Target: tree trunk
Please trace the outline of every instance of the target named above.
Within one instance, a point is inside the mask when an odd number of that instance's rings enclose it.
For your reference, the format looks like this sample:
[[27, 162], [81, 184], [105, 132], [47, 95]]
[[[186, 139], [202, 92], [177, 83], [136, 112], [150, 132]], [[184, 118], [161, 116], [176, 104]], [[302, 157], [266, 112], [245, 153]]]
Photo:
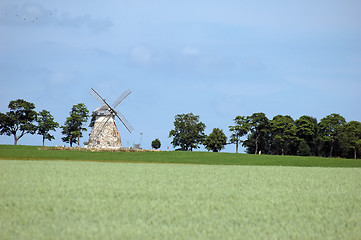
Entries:
[[256, 143], [255, 150], [255, 154], [259, 153], [258, 152], [258, 135], [256, 138], [255, 145]]
[[14, 145], [17, 145], [18, 139], [16, 135], [14, 135]]
[[357, 159], [357, 153], [355, 152], [357, 152], [355, 147], [354, 152], [354, 159]]
[[238, 153], [238, 140], [236, 143], [236, 153]]
[[330, 156], [332, 159], [333, 146], [333, 145], [332, 143], [330, 150]]
[[45, 137], [43, 135], [43, 148], [45, 145]]
[[78, 146], [80, 146], [80, 136], [78, 136]]

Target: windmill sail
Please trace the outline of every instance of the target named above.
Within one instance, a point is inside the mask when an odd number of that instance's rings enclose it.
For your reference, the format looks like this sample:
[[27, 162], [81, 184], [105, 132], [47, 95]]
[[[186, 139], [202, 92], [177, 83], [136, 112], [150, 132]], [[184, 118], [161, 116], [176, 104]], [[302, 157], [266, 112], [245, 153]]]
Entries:
[[123, 92], [113, 104], [113, 108], [115, 108], [128, 96], [131, 92], [128, 88], [127, 90]]
[[123, 124], [127, 129], [130, 133], [135, 129], [131, 126], [131, 125], [126, 119], [120, 112], [116, 111], [116, 115]]
[[114, 109], [116, 107], [132, 92], [129, 89], [123, 92], [113, 104], [114, 107], [111, 107], [106, 101], [95, 89], [91, 88], [90, 94], [98, 101], [102, 104], [101, 107], [97, 108], [93, 113], [96, 118], [94, 124], [92, 131], [89, 137], [89, 147], [104, 148], [121, 148], [121, 141], [120, 137], [115, 121], [115, 115], [120, 120], [127, 130], [131, 133], [134, 129], [131, 125], [122, 114]]

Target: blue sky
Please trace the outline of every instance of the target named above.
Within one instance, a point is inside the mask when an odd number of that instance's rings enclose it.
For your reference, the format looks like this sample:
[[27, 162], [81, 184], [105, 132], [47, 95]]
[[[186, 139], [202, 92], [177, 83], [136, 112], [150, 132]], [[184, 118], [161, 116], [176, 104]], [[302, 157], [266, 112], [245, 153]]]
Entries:
[[[168, 135], [173, 127], [174, 115], [191, 112], [200, 116], [200, 120], [206, 124], [206, 135], [216, 127], [221, 128], [229, 137], [228, 126], [233, 124], [232, 119], [238, 115], [250, 115], [256, 112], [263, 112], [271, 119], [278, 114], [289, 115], [296, 119], [303, 115], [309, 115], [320, 119], [332, 113], [339, 113], [349, 121], [354, 120], [361, 121], [361, 1], [346, 0], [342, 1], [325, 0], [313, 1], [242, 1], [238, 0], [208, 1], [145, 1], [141, 0], [107, 1], [36, 1], [1, 0], [0, 8], [0, 112], [6, 112], [8, 103], [19, 98], [35, 103], [38, 111], [45, 109], [51, 112], [58, 123], [63, 124], [73, 104], [84, 103], [92, 111], [100, 105], [89, 93], [91, 86], [112, 103], [128, 87], [133, 93], [116, 108], [125, 116], [136, 130], [130, 135], [118, 121], [118, 127], [125, 147], [140, 142], [140, 133], [144, 133], [141, 141], [143, 148], [150, 148], [151, 141], [159, 137], [164, 151], [168, 146], [172, 149]], [[37, 135], [25, 135], [18, 144], [41, 145], [41, 137]], [[55, 134], [56, 139], [46, 145], [62, 145], [60, 129]], [[13, 144], [13, 137], [0, 136], [0, 144]], [[234, 152], [235, 147], [231, 144], [223, 151]], [[89, 130], [81, 141], [87, 141]]]

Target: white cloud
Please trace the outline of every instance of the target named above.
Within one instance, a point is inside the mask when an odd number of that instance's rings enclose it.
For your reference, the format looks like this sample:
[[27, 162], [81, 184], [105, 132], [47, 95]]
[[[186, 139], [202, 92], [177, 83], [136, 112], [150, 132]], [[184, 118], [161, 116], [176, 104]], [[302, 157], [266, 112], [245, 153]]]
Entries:
[[59, 11], [56, 9], [51, 9], [36, 3], [26, 3], [20, 4], [9, 4], [2, 6], [2, 10], [0, 14], [0, 25], [21, 26], [54, 26], [70, 28], [84, 28], [96, 32], [105, 31], [112, 27], [113, 23], [107, 19], [95, 19], [88, 15], [72, 16], [67, 12]]

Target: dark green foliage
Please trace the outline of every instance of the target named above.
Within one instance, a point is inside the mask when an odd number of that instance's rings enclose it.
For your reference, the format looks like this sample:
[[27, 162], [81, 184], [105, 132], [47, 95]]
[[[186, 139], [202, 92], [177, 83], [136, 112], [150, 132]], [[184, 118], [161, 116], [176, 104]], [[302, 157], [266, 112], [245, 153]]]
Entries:
[[[318, 156], [331, 157], [349, 157], [357, 158], [357, 153], [361, 151], [361, 123], [356, 121], [347, 122], [344, 118], [338, 114], [332, 114], [325, 117], [318, 123], [316, 118], [304, 115], [295, 121], [289, 116], [276, 115], [270, 122], [263, 113], [256, 113], [247, 117], [239, 117], [244, 127], [248, 124], [249, 130], [247, 133], [247, 140], [242, 143], [248, 153], [256, 153], [260, 152], [268, 154], [284, 155]], [[229, 127], [231, 131], [236, 128]]]
[[319, 151], [318, 150], [318, 138], [319, 130], [317, 122], [317, 119], [309, 116], [303, 116], [299, 117], [299, 119], [295, 121], [295, 123], [297, 127], [297, 136], [301, 142], [303, 139], [308, 146], [309, 146], [311, 153], [311, 155], [317, 156]]
[[357, 157], [357, 152], [361, 153], [361, 123], [356, 121], [349, 121], [344, 127], [341, 134], [340, 139], [341, 145], [343, 149], [345, 158], [346, 157], [350, 157], [352, 156], [355, 160]]
[[36, 120], [38, 123], [38, 127], [37, 134], [41, 135], [42, 137], [42, 142], [44, 147], [45, 141], [45, 140], [49, 140], [50, 141], [56, 138], [48, 132], [57, 130], [55, 129], [59, 127], [59, 125], [56, 121], [55, 123], [53, 116], [48, 111], [44, 110], [42, 110], [38, 115]]
[[9, 103], [8, 107], [10, 111], [6, 113], [0, 113], [0, 134], [3, 135], [14, 136], [14, 145], [17, 145], [18, 140], [26, 134], [35, 134], [37, 129], [36, 125], [34, 123], [36, 119], [37, 114], [35, 110], [35, 105], [22, 99], [18, 99]]
[[187, 151], [191, 151], [195, 148], [199, 147], [198, 145], [202, 143], [205, 138], [204, 131], [206, 127], [204, 123], [199, 122], [199, 116], [195, 115], [194, 116], [192, 112], [187, 114], [179, 114], [175, 116], [174, 129], [169, 132], [169, 137], [173, 137], [172, 143], [174, 147], [178, 146], [183, 150]]
[[243, 146], [247, 147], [247, 151], [248, 153], [252, 153], [252, 152], [256, 154], [260, 152], [265, 153], [269, 153], [270, 128], [269, 121], [268, 119], [264, 113], [255, 113], [248, 117], [247, 116], [247, 120], [249, 124], [250, 134], [249, 134], [247, 139], [243, 144]]
[[65, 135], [62, 139], [64, 142], [69, 143], [71, 147], [73, 143], [77, 143], [79, 147], [80, 145], [80, 139], [83, 135], [82, 136], [82, 131], [86, 131], [87, 129], [83, 126], [87, 121], [89, 117], [89, 112], [85, 105], [86, 104], [80, 103], [76, 105], [73, 105], [70, 115], [66, 120], [65, 125], [60, 127], [64, 130], [62, 130], [62, 134]]
[[159, 139], [158, 138], [154, 140], [153, 140], [151, 144], [152, 146], [152, 148], [157, 149], [159, 149], [161, 147], [161, 143]]
[[224, 148], [224, 147], [227, 143], [227, 138], [223, 131], [224, 130], [222, 130], [218, 128], [214, 128], [212, 132], [209, 136], [208, 135], [203, 143], [208, 151], [218, 152]]
[[299, 144], [298, 147], [297, 151], [297, 155], [302, 156], [310, 156], [311, 154], [311, 149], [309, 145], [308, 145], [304, 139], [301, 139]]
[[248, 133], [249, 129], [249, 124], [246, 116], [238, 116], [233, 120], [235, 124], [234, 126], [229, 126], [229, 131], [233, 132], [230, 138], [230, 143], [232, 143], [236, 144], [236, 153], [238, 153], [238, 150], [239, 144], [243, 142], [240, 138], [244, 136]]
[[271, 153], [281, 155], [293, 155], [295, 151], [298, 140], [296, 136], [297, 129], [294, 121], [291, 117], [287, 115], [288, 116], [277, 115], [270, 121], [271, 137]]
[[347, 123], [346, 122], [344, 118], [338, 114], [333, 114], [329, 115], [324, 118], [322, 118], [319, 124], [320, 133], [321, 147], [322, 155], [331, 157], [335, 156], [339, 156], [341, 155], [341, 151], [340, 142], [339, 142], [343, 126]]

